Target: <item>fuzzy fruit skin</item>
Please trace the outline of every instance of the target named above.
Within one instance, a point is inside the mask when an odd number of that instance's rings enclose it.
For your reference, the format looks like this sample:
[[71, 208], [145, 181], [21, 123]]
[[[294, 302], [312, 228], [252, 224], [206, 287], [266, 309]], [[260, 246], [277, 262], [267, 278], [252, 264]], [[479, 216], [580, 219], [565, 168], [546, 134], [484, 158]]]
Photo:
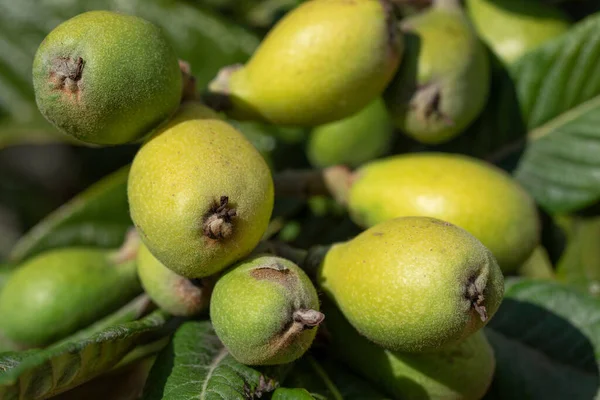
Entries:
[[402, 64], [392, 82], [386, 90], [384, 97], [396, 126], [409, 136], [422, 143], [435, 144], [446, 142], [460, 134], [481, 112], [487, 100], [490, 83], [490, 71], [489, 58], [484, 47], [477, 37], [469, 21], [460, 8], [435, 6], [430, 9], [401, 21], [401, 28], [405, 35], [406, 48]]
[[147, 247], [142, 244], [138, 250], [137, 261], [138, 274], [143, 288], [150, 298], [162, 309], [176, 316], [191, 316], [196, 315], [207, 309], [212, 289], [210, 282], [203, 281], [201, 286], [196, 285], [188, 279], [177, 274], [166, 267], [151, 254]]
[[260, 255], [244, 261], [226, 272], [217, 282], [212, 295], [210, 307], [210, 316], [216, 333], [233, 357], [242, 363], [252, 365], [272, 365], [292, 362], [304, 354], [311, 345], [318, 328], [297, 331], [285, 340], [281, 340], [293, 324], [293, 311], [300, 309], [320, 310], [316, 289], [306, 274], [292, 262], [278, 257]]
[[[272, 211], [274, 193], [272, 177], [268, 166], [260, 154], [242, 134], [205, 107], [197, 104], [183, 105], [178, 114], [143, 146], [134, 158], [130, 172], [128, 184], [128, 196], [131, 216], [143, 242], [157, 259], [174, 272], [188, 278], [201, 278], [215, 274], [251, 252], [265, 231]], [[230, 205], [235, 206], [237, 214], [233, 221], [232, 235], [218, 241], [203, 234], [204, 221], [221, 196], [228, 196]]]
[[64, 248], [43, 253], [25, 262], [11, 276], [0, 294], [0, 330], [3, 336], [25, 347], [38, 347], [47, 345], [85, 327], [122, 306], [142, 291], [137, 275], [135, 262], [131, 261], [116, 264], [110, 251], [93, 248]]
[[416, 154], [395, 156], [375, 161], [365, 165], [356, 173], [356, 178], [350, 190], [348, 204], [352, 219], [361, 226], [368, 227], [389, 219], [403, 216], [420, 215], [442, 219], [465, 229], [477, 238], [492, 252], [505, 273], [513, 272], [530, 256], [540, 239], [539, 217], [534, 201], [527, 192], [506, 173], [492, 165], [470, 157], [455, 154], [435, 153]]
[[342, 164], [354, 167], [383, 155], [389, 151], [394, 133], [394, 128], [382, 98], [378, 98], [365, 108], [357, 113], [347, 118], [317, 127], [312, 130], [307, 146], [307, 155], [312, 165], [319, 168]]
[[325, 300], [322, 307], [327, 316], [326, 328], [329, 333], [332, 347], [338, 357], [353, 369], [394, 398], [410, 400], [479, 400], [485, 395], [492, 381], [496, 364], [494, 353], [483, 331], [478, 331], [459, 344], [437, 352], [416, 354], [395, 352], [383, 348], [369, 341], [358, 333], [348, 322], [340, 311]]
[[570, 26], [570, 21], [557, 7], [539, 1], [503, 0], [466, 0], [468, 13], [479, 35], [505, 65], [510, 65], [527, 52], [536, 48], [545, 42], [566, 32]]
[[385, 221], [363, 232], [350, 241], [332, 246], [319, 268], [318, 277], [319, 285], [336, 303], [354, 327], [363, 335], [372, 341], [388, 349], [407, 352], [435, 351], [459, 342], [483, 327], [487, 322], [483, 322], [466, 295], [469, 282], [473, 282], [484, 296], [489, 321], [498, 308], [503, 296], [503, 276], [493, 256], [477, 239], [461, 228], [440, 220], [426, 217], [405, 217]]
[[347, 1], [343, 0], [314, 0], [303, 3], [286, 15], [268, 34], [245, 66], [229, 71], [211, 83], [211, 88], [214, 92], [228, 94], [233, 106], [229, 113], [234, 119], [258, 119], [279, 125], [316, 126], [348, 117], [365, 107], [383, 92], [398, 67], [402, 53], [402, 38], [397, 32], [391, 7], [386, 2], [378, 0]]
[[[181, 73], [176, 55], [160, 29], [151, 23], [138, 17], [106, 11], [91, 11], [79, 15], [64, 22], [48, 34], [38, 49], [33, 64], [33, 81], [38, 108], [46, 118], [62, 131], [84, 142], [105, 145], [122, 144], [140, 139], [173, 114], [179, 105], [182, 87]], [[80, 56], [84, 62], [80, 80], [72, 90], [61, 88], [51, 73], [58, 57], [66, 57], [76, 61]]]

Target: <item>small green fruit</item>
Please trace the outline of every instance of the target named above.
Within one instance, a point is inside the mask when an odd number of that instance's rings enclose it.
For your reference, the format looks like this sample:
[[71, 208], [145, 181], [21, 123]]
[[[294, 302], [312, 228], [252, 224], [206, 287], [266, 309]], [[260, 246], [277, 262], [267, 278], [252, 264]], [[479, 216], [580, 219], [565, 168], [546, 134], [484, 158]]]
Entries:
[[536, 48], [545, 42], [566, 32], [570, 26], [568, 19], [558, 8], [538, 0], [534, 1], [510, 0], [466, 0], [469, 15], [479, 35], [505, 65], [510, 65], [524, 54]]
[[526, 260], [539, 242], [539, 219], [534, 200], [508, 174], [488, 163], [462, 155], [437, 153], [421, 153], [396, 156], [374, 161], [359, 169], [348, 196], [348, 206], [353, 220], [360, 225], [368, 227], [389, 219], [404, 216], [427, 216], [441, 219], [462, 227], [481, 241], [494, 255], [504, 272], [512, 272]]
[[423, 143], [430, 144], [437, 144], [445, 142], [460, 134], [481, 112], [487, 100], [490, 83], [489, 61], [486, 50], [477, 37], [467, 18], [458, 5], [454, 7], [443, 2], [417, 15], [407, 18], [401, 22], [401, 28], [405, 35], [406, 49], [402, 64], [396, 76], [386, 91], [385, 99], [396, 126], [409, 136]]
[[140, 149], [133, 161], [128, 182], [128, 194], [131, 216], [143, 242], [159, 261], [174, 272], [187, 278], [202, 278], [216, 273], [250, 253], [257, 244], [267, 228], [273, 205], [273, 182], [269, 168], [260, 154], [242, 134], [202, 105], [191, 103], [183, 106], [177, 115]]
[[333, 349], [338, 357], [354, 370], [396, 399], [411, 400], [479, 400], [484, 396], [491, 383], [494, 374], [496, 363], [493, 350], [482, 331], [478, 331], [458, 344], [437, 352], [416, 354], [395, 352], [382, 348], [364, 338], [350, 325], [339, 310], [327, 302], [322, 305], [327, 316], [326, 326]]
[[147, 247], [142, 244], [138, 251], [137, 260], [138, 274], [142, 285], [145, 291], [152, 300], [156, 304], [162, 309], [176, 316], [192, 316], [200, 313], [208, 308], [209, 301], [212, 288], [212, 282], [207, 278], [201, 281], [194, 282], [187, 278], [180, 276], [166, 267], [151, 254]]
[[256, 119], [280, 125], [316, 126], [347, 117], [359, 111], [379, 96], [391, 79], [400, 62], [402, 49], [402, 38], [397, 32], [394, 15], [387, 0], [315, 0], [305, 2], [290, 12], [271, 30], [245, 66], [237, 65], [224, 68], [209, 86], [214, 93], [226, 95], [230, 101], [228, 112], [234, 119]]
[[492, 254], [476, 239], [463, 229], [441, 220], [424, 217], [404, 217], [383, 222], [363, 232], [350, 241], [332, 246], [319, 267], [318, 280], [321, 287], [337, 304], [354, 327], [363, 335], [372, 341], [388, 349], [409, 352], [435, 351], [460, 342], [484, 326], [494, 314], [498, 308], [503, 296], [503, 276]]
[[347, 118], [317, 127], [311, 133], [307, 147], [307, 155], [312, 165], [321, 168], [342, 164], [355, 167], [365, 162], [379, 157], [387, 153], [391, 145], [393, 134], [393, 126], [382, 99], [378, 98], [364, 109]]
[[84, 142], [108, 145], [126, 143], [140, 139], [175, 112], [181, 97], [182, 79], [177, 57], [164, 35], [158, 27], [138, 17], [106, 11], [90, 11], [69, 19], [50, 32], [38, 49], [33, 64], [33, 81], [37, 103], [42, 114], [60, 130]]
[[252, 365], [272, 365], [292, 362], [304, 354], [311, 345], [318, 327], [324, 317], [319, 311], [319, 303], [317, 293], [311, 281], [300, 268], [288, 260], [271, 256], [256, 256], [241, 263], [227, 272], [220, 278], [215, 286], [211, 300], [210, 315], [216, 333], [233, 357], [242, 363]]
[[64, 248], [43, 253], [27, 261], [12, 274], [0, 294], [0, 331], [3, 336], [25, 347], [40, 347], [49, 344], [85, 327], [115, 310], [126, 303], [142, 291], [137, 277], [135, 261], [128, 261], [119, 263], [114, 252], [93, 248]]

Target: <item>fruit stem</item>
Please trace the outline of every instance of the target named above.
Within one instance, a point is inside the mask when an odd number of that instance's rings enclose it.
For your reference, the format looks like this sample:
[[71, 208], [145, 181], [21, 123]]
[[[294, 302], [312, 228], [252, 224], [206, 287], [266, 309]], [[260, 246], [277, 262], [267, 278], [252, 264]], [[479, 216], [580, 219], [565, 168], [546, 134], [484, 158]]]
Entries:
[[192, 75], [191, 68], [190, 64], [183, 60], [179, 60], [179, 65], [182, 75], [182, 86], [181, 103], [188, 102], [198, 101], [199, 97], [196, 88], [196, 78]]
[[116, 264], [120, 264], [134, 260], [137, 256], [138, 251], [141, 244], [140, 238], [137, 231], [134, 227], [130, 227], [127, 232], [123, 243], [119, 249], [111, 255], [111, 260]]
[[289, 170], [281, 172], [274, 176], [274, 180], [276, 196], [283, 197], [293, 197], [306, 198], [321, 195], [327, 195], [333, 197], [340, 205], [346, 205], [348, 195], [354, 176], [348, 167], [340, 165], [336, 165], [328, 168], [317, 170]]
[[324, 320], [325, 316], [324, 314], [318, 311], [311, 309], [301, 309], [294, 311], [293, 316], [294, 321], [303, 324], [304, 329], [311, 329], [317, 326]]
[[470, 301], [472, 306], [479, 315], [482, 321], [484, 322], [488, 320], [487, 310], [484, 304], [485, 300], [484, 294], [480, 292], [476, 285], [474, 281], [469, 283], [467, 290], [467, 296]]
[[214, 205], [205, 218], [203, 225], [203, 235], [214, 240], [221, 240], [230, 237], [233, 233], [233, 218], [237, 216], [237, 212], [235, 208], [230, 206], [228, 196], [221, 196], [218, 204]]

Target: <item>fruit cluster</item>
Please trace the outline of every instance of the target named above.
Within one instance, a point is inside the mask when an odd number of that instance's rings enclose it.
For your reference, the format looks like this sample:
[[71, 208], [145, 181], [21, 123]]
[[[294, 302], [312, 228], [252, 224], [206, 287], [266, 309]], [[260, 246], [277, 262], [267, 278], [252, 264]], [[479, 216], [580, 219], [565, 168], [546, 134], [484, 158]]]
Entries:
[[[59, 25], [41, 43], [32, 69], [38, 109], [59, 129], [82, 142], [98, 145], [141, 144], [128, 175], [128, 201], [135, 229], [121, 250], [113, 251], [73, 248], [49, 251], [29, 260], [14, 273], [0, 294], [1, 332], [20, 349], [44, 346], [77, 331], [109, 313], [143, 288], [158, 306], [176, 316], [193, 317], [208, 311], [216, 334], [233, 357], [248, 366], [290, 363], [306, 353], [319, 331], [330, 346], [338, 348], [348, 364], [396, 398], [479, 399], [486, 393], [495, 369], [494, 354], [481, 330], [497, 311], [504, 293], [503, 274], [512, 273], [529, 258], [539, 242], [539, 219], [534, 201], [508, 174], [486, 162], [461, 155], [444, 153], [387, 154], [397, 129], [423, 144], [441, 144], [461, 134], [481, 112], [489, 92], [490, 59], [479, 37], [488, 42], [502, 63], [512, 62], [518, 49], [505, 47], [480, 19], [467, 15], [455, 0], [437, 0], [430, 8], [399, 21], [390, 0], [309, 0], [287, 14], [268, 34], [247, 64], [226, 67], [214, 78], [202, 103], [189, 84], [194, 82], [157, 26], [137, 17], [105, 11], [86, 12]], [[307, 147], [308, 159], [321, 170], [324, 184], [363, 232], [344, 242], [302, 250], [263, 240], [269, 224], [279, 183], [262, 156], [226, 118], [313, 128]], [[483, 0], [468, 0], [470, 12], [486, 15], [495, 11]], [[86, 304], [75, 313], [65, 304]], [[567, 28], [557, 17], [556, 32]], [[302, 185], [288, 177], [286, 185]]]

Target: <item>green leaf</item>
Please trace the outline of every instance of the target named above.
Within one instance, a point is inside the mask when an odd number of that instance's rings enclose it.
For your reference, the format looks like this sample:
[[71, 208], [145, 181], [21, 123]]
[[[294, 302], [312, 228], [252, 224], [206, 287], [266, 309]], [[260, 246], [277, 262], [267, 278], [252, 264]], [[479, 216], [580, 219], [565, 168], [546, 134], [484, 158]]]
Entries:
[[315, 398], [319, 399], [338, 400], [384, 400], [389, 398], [383, 395], [368, 383], [350, 371], [343, 365], [334, 361], [331, 357], [325, 360], [317, 359], [310, 355], [306, 355], [297, 362], [284, 383], [286, 387], [304, 388]]
[[315, 399], [307, 390], [303, 389], [299, 389], [279, 388], [273, 393], [272, 400], [313, 400]]
[[593, 398], [599, 386], [598, 371], [598, 360], [600, 360], [600, 301], [560, 283], [527, 279], [509, 279], [507, 283], [505, 297], [500, 309], [488, 325], [488, 336], [495, 350], [497, 361], [497, 369], [491, 397], [499, 399], [512, 398], [547, 399], [552, 398]]
[[512, 74], [517, 87], [521, 109], [528, 129], [528, 145], [515, 171], [515, 176], [529, 191], [543, 208], [551, 213], [575, 211], [598, 201], [600, 197], [600, 132], [597, 128], [600, 123], [600, 71], [597, 67], [597, 61], [600, 54], [600, 14], [594, 14], [572, 28], [569, 32], [525, 55], [513, 65]]
[[155, 365], [150, 374], [143, 398], [147, 400], [170, 399], [184, 400], [189, 399], [198, 399], [209, 400], [214, 399], [243, 400], [249, 398], [259, 397], [276, 389], [279, 384], [280, 377], [286, 372], [289, 367], [284, 366], [258, 370], [239, 363], [227, 352], [214, 332], [209, 321], [191, 321], [183, 324], [175, 334], [170, 344], [158, 355]]
[[157, 0], [75, 0], [67, 2], [39, 2], [35, 0], [0, 0], [0, 104], [0, 129], [0, 144], [21, 143], [29, 141], [41, 142], [46, 135], [53, 140], [68, 140], [67, 135], [57, 135], [56, 130], [43, 120], [35, 104], [32, 85], [31, 68], [35, 52], [47, 33], [61, 22], [85, 11], [100, 9], [119, 11], [140, 16], [161, 26], [172, 43], [179, 57], [190, 63], [199, 87], [204, 88], [221, 67], [246, 61], [260, 41], [254, 34], [203, 9], [184, 2]]
[[559, 280], [574, 286], [594, 296], [600, 296], [600, 245], [600, 217], [590, 218], [584, 218], [574, 217], [570, 224], [568, 244], [558, 264], [557, 272], [557, 276]]
[[129, 167], [125, 167], [98, 182], [62, 206], [43, 220], [19, 240], [13, 249], [9, 259], [14, 262], [20, 262], [25, 259], [50, 249], [69, 246], [96, 246], [106, 248], [114, 248], [122, 244], [128, 229], [133, 225], [130, 218], [127, 197], [127, 180]]
[[157, 311], [141, 320], [122, 324], [108, 328], [87, 339], [53, 346], [43, 350], [31, 350], [18, 353], [5, 353], [0, 356], [0, 399], [39, 399], [49, 397], [79, 385], [109, 370], [115, 365], [131, 350], [138, 344], [169, 334], [171, 329], [166, 325], [171, 318], [162, 311]]

